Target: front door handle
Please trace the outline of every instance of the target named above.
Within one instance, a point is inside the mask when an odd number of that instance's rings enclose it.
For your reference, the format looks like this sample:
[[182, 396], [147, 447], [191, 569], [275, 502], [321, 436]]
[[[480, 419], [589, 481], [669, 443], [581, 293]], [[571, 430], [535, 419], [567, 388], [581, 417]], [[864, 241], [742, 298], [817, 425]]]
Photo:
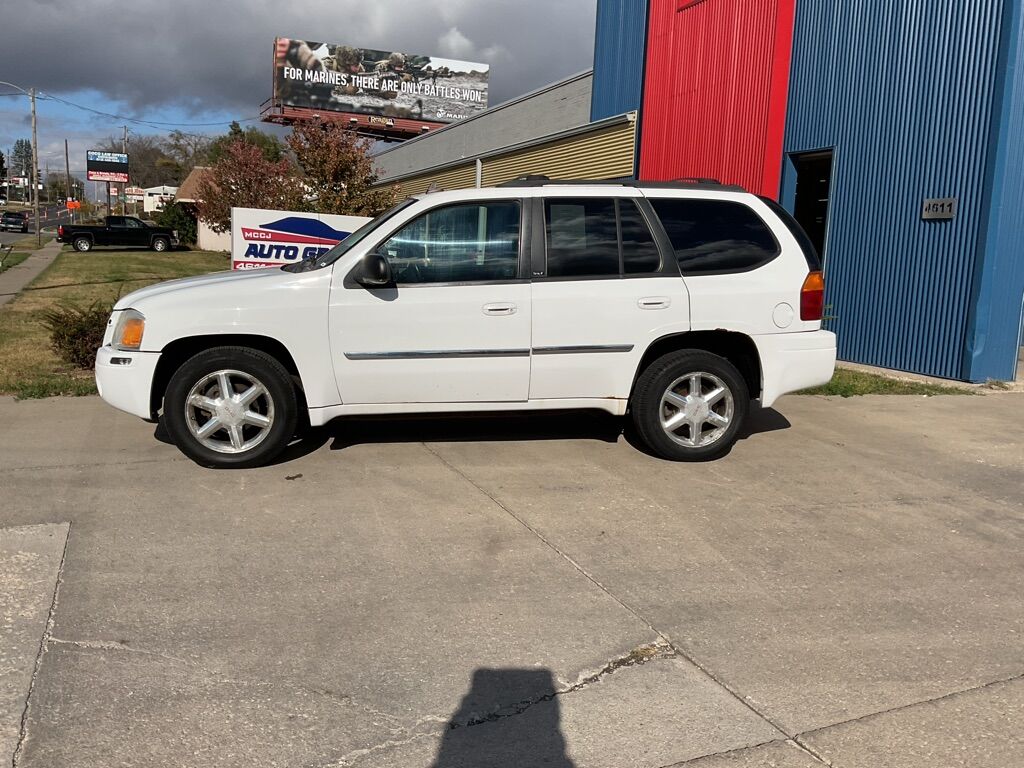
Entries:
[[650, 297], [643, 297], [638, 300], [638, 305], [640, 309], [648, 310], [665, 309], [671, 305], [671, 298], [664, 296], [654, 296]]
[[496, 316], [511, 315], [516, 313], [517, 309], [516, 305], [513, 303], [491, 303], [483, 305], [483, 313], [488, 316]]

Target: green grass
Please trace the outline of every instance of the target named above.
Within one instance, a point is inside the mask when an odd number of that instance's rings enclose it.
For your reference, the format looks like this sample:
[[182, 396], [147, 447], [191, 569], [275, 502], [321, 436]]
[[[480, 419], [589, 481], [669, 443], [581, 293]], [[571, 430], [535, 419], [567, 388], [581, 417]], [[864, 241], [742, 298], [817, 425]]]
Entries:
[[149, 251], [95, 251], [85, 253], [65, 251], [15, 300], [0, 310], [0, 393], [23, 398], [93, 394], [95, 390], [92, 371], [78, 370], [60, 360], [51, 348], [49, 336], [42, 324], [42, 316], [48, 309], [64, 304], [86, 307], [95, 302], [112, 304], [119, 296], [155, 282], [227, 269], [231, 265], [223, 254], [198, 251], [179, 251], [160, 254]]
[[824, 385], [799, 392], [800, 395], [829, 395], [847, 397], [876, 394], [893, 395], [965, 395], [972, 394], [969, 390], [959, 387], [900, 380], [878, 375], [841, 368], [837, 368], [831, 381]]
[[27, 259], [30, 254], [26, 252], [12, 252], [9, 256], [4, 256], [0, 252], [0, 258], [3, 258], [2, 264], [0, 264], [0, 273], [1, 273], [21, 263]]

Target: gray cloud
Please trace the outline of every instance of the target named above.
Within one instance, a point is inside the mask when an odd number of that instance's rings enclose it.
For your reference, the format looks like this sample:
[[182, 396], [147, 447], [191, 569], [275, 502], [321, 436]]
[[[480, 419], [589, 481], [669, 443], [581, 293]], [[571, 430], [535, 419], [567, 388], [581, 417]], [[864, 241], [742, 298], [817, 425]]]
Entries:
[[22, 0], [5, 15], [4, 45], [0, 50], [0, 78], [58, 94], [93, 88], [147, 119], [161, 120], [161, 107], [176, 106], [197, 114], [216, 108], [243, 117], [254, 116], [271, 91], [273, 38], [281, 36], [475, 60], [492, 64], [490, 104], [495, 104], [592, 65], [595, 0], [305, 0], [137, 0], [127, 4], [110, 0]]

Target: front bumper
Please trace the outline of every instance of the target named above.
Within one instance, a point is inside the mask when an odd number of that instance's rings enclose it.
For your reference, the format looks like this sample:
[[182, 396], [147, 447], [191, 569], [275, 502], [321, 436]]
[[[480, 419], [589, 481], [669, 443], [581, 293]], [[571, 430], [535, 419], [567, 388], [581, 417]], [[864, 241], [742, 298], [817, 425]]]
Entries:
[[105, 401], [116, 408], [146, 420], [152, 420], [154, 415], [151, 405], [151, 394], [154, 375], [160, 356], [159, 352], [122, 352], [108, 345], [100, 348], [97, 352], [95, 371], [95, 377], [100, 396]]
[[766, 408], [771, 406], [777, 398], [784, 394], [827, 383], [834, 374], [836, 359], [836, 336], [831, 331], [817, 331], [783, 333], [754, 336], [762, 366], [762, 384], [761, 405]]

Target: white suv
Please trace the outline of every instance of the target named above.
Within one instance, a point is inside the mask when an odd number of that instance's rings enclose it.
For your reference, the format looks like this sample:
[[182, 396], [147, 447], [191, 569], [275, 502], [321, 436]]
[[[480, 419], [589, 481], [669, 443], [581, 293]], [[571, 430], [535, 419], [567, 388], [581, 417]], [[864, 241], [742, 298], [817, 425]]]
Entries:
[[821, 329], [824, 287], [818, 257], [795, 221], [778, 205], [735, 188], [711, 183], [674, 184], [559, 182], [529, 177], [498, 188], [447, 191], [412, 197], [371, 222], [323, 256], [276, 269], [223, 273], [157, 284], [125, 296], [116, 305], [95, 367], [99, 392], [109, 404], [150, 421], [161, 415], [171, 437], [185, 454], [205, 466], [252, 467], [275, 458], [305, 423], [314, 427], [347, 415], [595, 408], [632, 417], [638, 433], [654, 453], [673, 460], [702, 460], [720, 457], [734, 444], [752, 398], [769, 407], [783, 393], [827, 382], [834, 371], [835, 336]]

